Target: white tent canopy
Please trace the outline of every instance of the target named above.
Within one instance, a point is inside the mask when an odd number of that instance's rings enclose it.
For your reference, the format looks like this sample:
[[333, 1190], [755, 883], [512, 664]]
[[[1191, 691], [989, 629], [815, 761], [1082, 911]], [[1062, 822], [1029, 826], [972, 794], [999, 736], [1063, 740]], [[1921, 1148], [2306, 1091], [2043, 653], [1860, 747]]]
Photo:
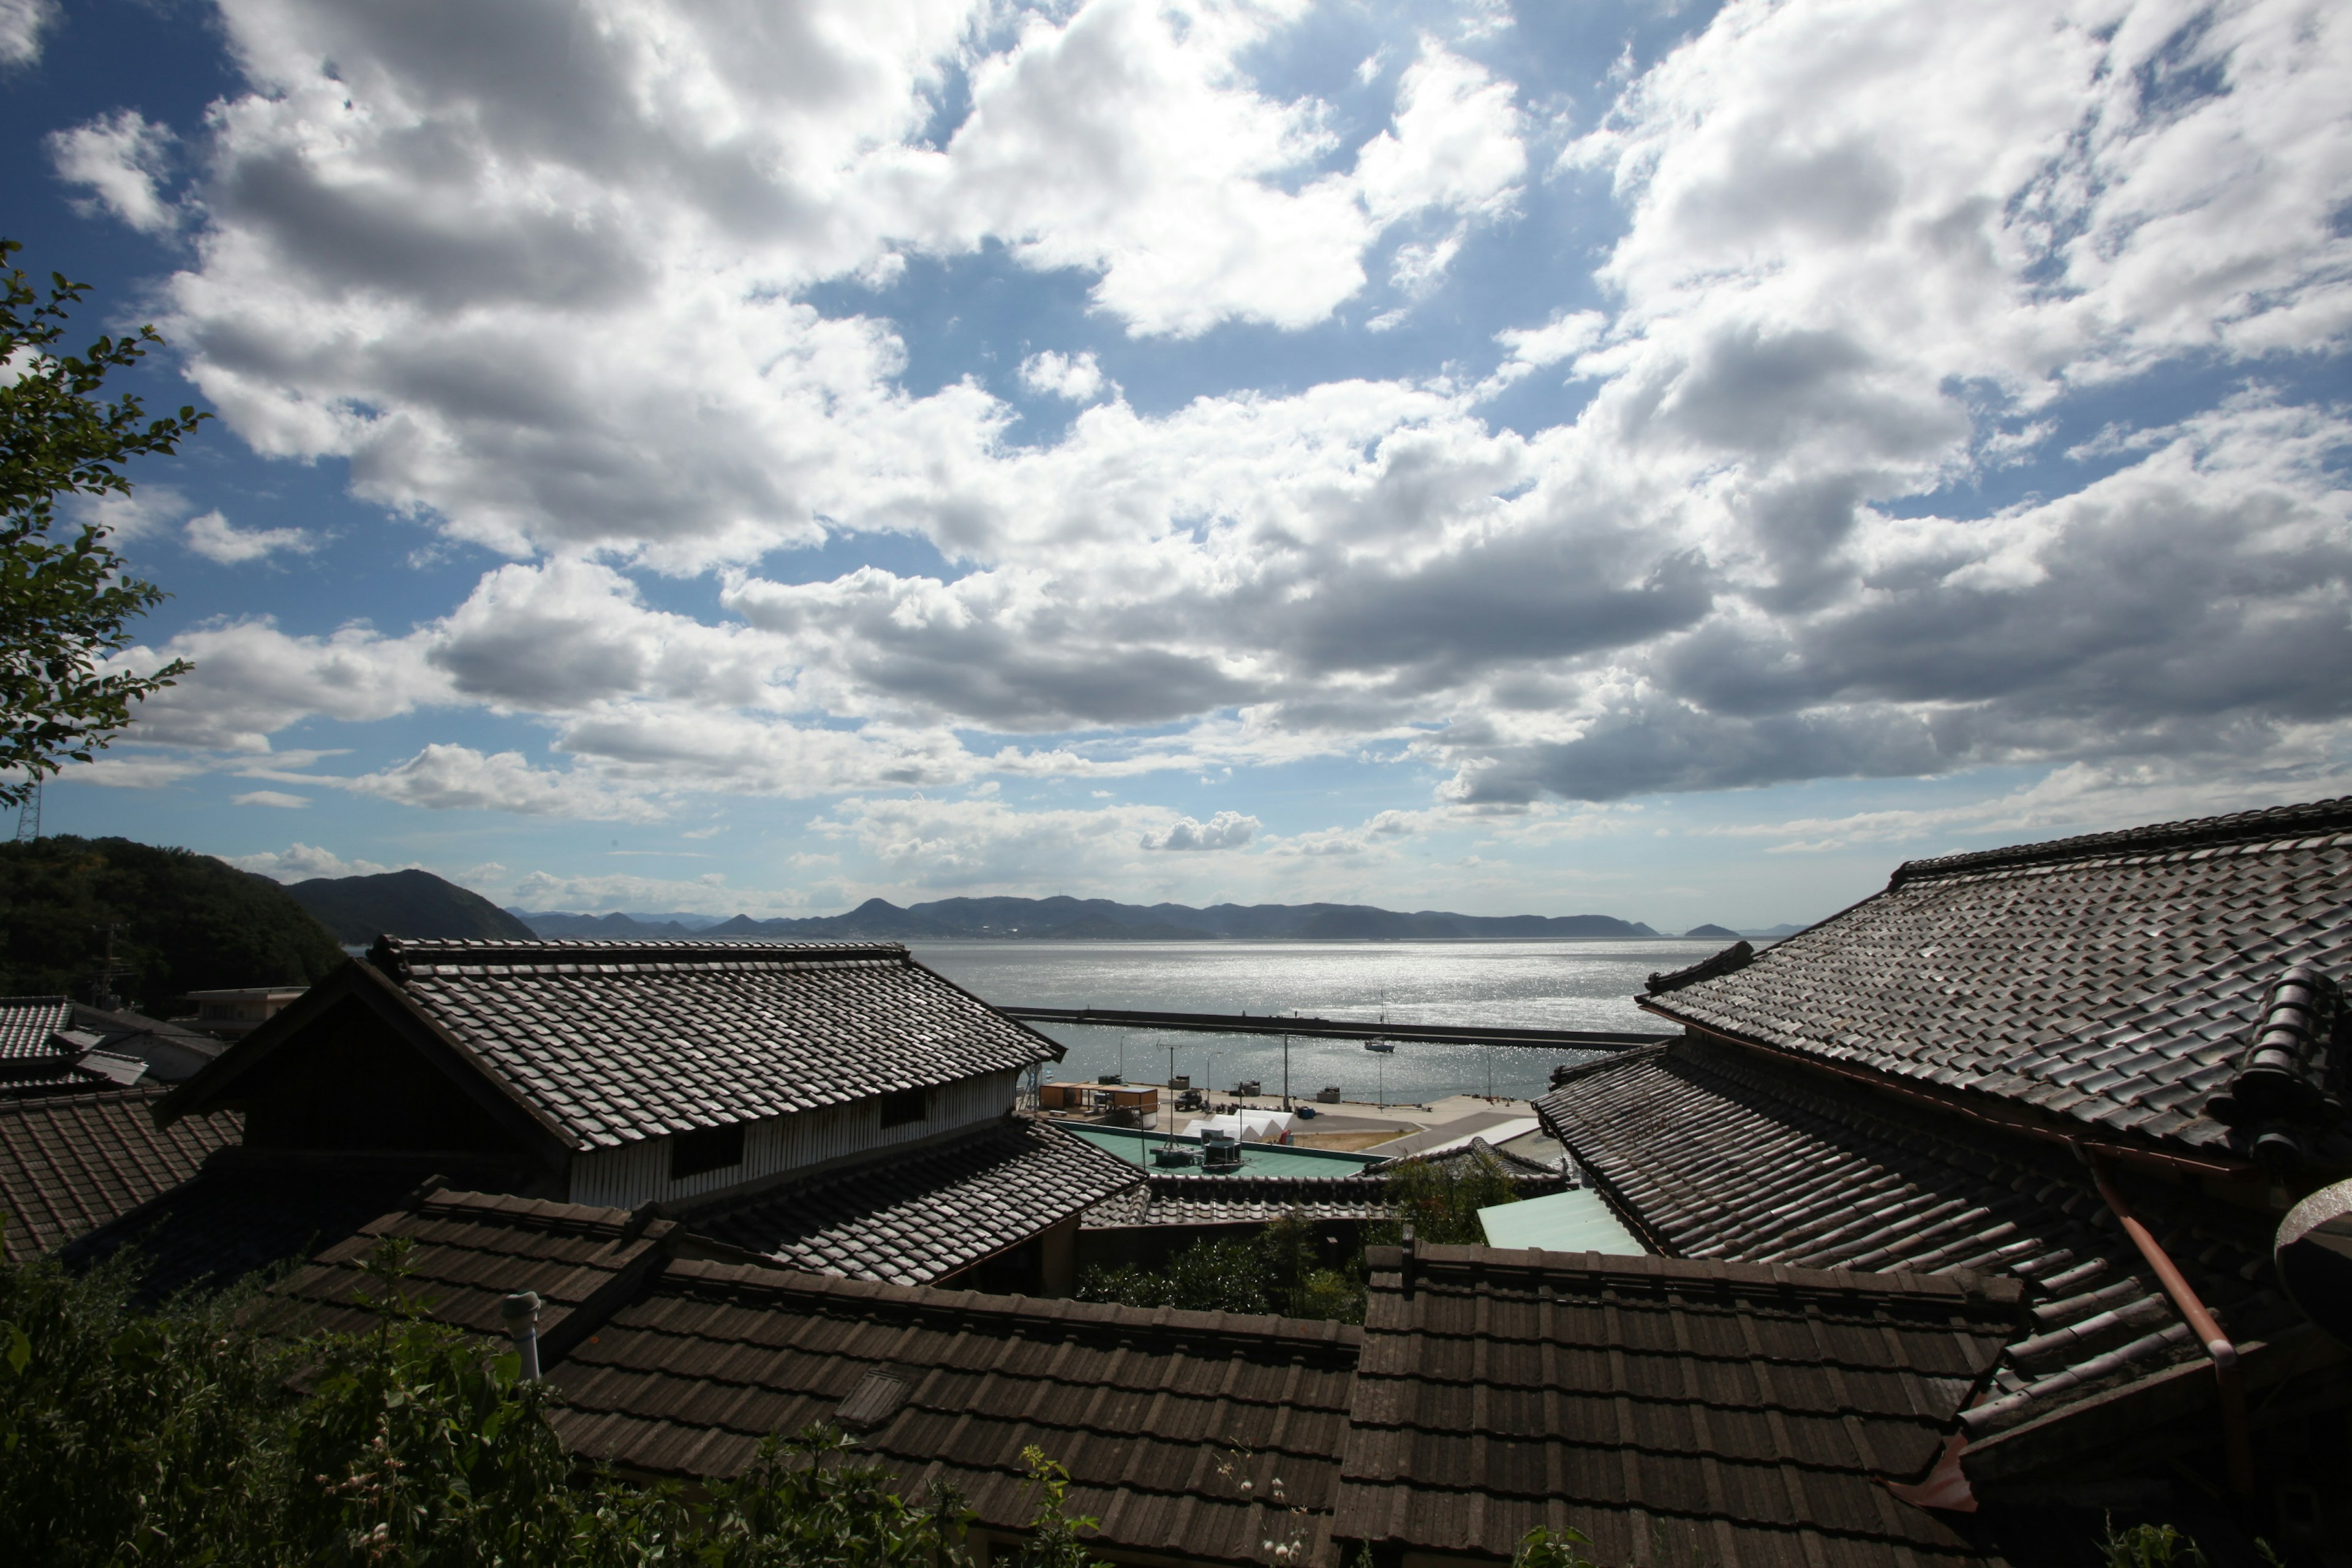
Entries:
[[1235, 1113], [1206, 1118], [1192, 1124], [1189, 1131], [1205, 1140], [1218, 1135], [1236, 1141], [1277, 1143], [1287, 1142], [1294, 1116], [1291, 1112], [1251, 1109]]

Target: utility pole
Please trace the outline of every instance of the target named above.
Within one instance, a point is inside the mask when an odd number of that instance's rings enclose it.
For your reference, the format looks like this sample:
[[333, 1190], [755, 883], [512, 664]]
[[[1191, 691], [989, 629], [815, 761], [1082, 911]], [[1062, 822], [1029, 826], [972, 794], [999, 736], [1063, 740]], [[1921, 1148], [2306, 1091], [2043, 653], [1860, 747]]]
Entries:
[[1283, 1047], [1283, 1107], [1286, 1112], [1292, 1110], [1290, 1082], [1290, 1037], [1286, 1033], [1282, 1036]]
[[41, 812], [42, 781], [37, 776], [31, 782], [30, 791], [21, 804], [16, 838], [18, 843], [37, 842], [41, 837]]

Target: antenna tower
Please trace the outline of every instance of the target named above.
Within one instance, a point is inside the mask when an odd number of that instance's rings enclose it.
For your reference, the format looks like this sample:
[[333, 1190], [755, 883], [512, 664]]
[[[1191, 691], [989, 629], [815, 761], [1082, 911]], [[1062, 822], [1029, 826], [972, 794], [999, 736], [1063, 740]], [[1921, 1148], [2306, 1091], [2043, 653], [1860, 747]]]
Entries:
[[31, 783], [30, 792], [20, 805], [16, 838], [20, 844], [37, 841], [41, 836], [41, 806], [42, 781], [37, 776]]

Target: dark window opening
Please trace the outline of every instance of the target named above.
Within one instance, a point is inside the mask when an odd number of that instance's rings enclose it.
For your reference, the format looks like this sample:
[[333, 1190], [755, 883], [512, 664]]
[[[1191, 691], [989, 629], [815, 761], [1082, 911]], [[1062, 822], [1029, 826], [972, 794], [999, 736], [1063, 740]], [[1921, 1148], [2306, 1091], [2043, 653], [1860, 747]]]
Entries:
[[670, 1177], [676, 1180], [741, 1164], [744, 1158], [744, 1130], [740, 1122], [676, 1134], [671, 1137]]
[[923, 1089], [919, 1088], [885, 1094], [881, 1099], [880, 1125], [888, 1128], [923, 1121], [927, 1114], [927, 1094]]

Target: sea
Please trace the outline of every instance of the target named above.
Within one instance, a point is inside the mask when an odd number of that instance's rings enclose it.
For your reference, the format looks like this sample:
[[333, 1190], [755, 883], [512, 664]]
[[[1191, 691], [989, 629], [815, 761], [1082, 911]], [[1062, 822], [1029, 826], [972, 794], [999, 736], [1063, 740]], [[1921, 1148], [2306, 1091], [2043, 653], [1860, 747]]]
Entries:
[[[1725, 945], [1716, 941], [1662, 938], [1619, 942], [919, 942], [909, 944], [919, 960], [994, 1005], [1230, 1014], [1299, 1013], [1328, 1018], [1511, 1027], [1666, 1032], [1667, 1026], [1633, 1005], [1648, 974], [1693, 963]], [[1398, 1041], [1391, 1055], [1367, 1051], [1360, 1042], [1293, 1038], [1286, 1048], [1290, 1093], [1305, 1098], [1333, 1085], [1351, 1102], [1426, 1103], [1456, 1092], [1523, 1099], [1544, 1093], [1554, 1065], [1590, 1059], [1590, 1054], [1555, 1047], [1480, 1046]], [[1283, 1092], [1286, 1046], [1279, 1037], [1216, 1035], [1055, 1024], [1035, 1026], [1066, 1047], [1066, 1058], [1050, 1070], [1057, 1081], [1091, 1080], [1107, 1072], [1153, 1083], [1179, 1074], [1221, 1092], [1254, 1079], [1270, 1094]]]

